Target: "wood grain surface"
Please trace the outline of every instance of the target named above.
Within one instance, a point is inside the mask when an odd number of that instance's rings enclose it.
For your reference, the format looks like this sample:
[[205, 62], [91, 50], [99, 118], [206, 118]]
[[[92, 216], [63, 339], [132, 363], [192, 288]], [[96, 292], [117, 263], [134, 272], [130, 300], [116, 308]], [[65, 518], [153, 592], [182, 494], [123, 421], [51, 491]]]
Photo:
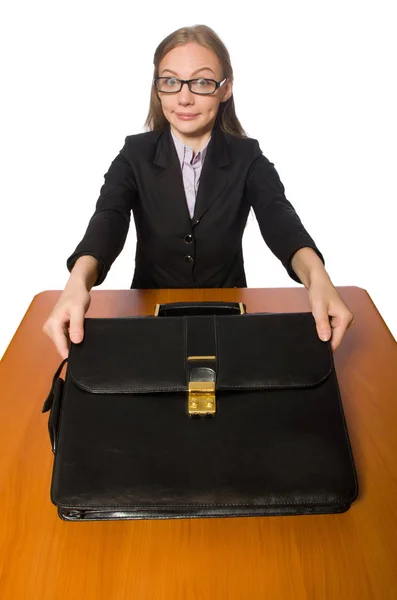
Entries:
[[[35, 296], [0, 364], [0, 600], [147, 600], [277, 599], [298, 600], [397, 600], [397, 345], [366, 291], [355, 287], [338, 287], [340, 293], [355, 315], [355, 321], [334, 356], [341, 393], [359, 480], [359, 497], [348, 512], [338, 515], [145, 521], [67, 523], [60, 520], [49, 496], [53, 459], [47, 429], [48, 414], [42, 414], [41, 409], [60, 359], [52, 343], [42, 332], [42, 325], [62, 292], [47, 291]], [[88, 316], [96, 317], [152, 314], [156, 302], [207, 300], [241, 301], [246, 303], [248, 312], [296, 312], [309, 310], [306, 290], [299, 288], [245, 289], [93, 291]]]

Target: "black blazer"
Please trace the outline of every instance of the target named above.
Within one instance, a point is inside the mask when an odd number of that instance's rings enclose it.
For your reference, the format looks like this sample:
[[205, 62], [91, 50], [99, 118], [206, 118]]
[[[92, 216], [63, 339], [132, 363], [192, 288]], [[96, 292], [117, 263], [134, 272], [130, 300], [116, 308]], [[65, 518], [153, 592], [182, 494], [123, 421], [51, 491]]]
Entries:
[[293, 207], [284, 194], [284, 187], [273, 164], [262, 153], [257, 140], [223, 133], [219, 126], [214, 127], [201, 174], [193, 218], [191, 219], [187, 206], [180, 164], [169, 126], [163, 129], [126, 137], [124, 146], [109, 168], [93, 215], [83, 238], [67, 261], [67, 268], [71, 270], [77, 258], [83, 255], [92, 255], [102, 264], [102, 270], [95, 285], [102, 283], [111, 265], [123, 248], [129, 227], [131, 209], [134, 217], [137, 235], [135, 267], [131, 288], [179, 288], [246, 287], [242, 248], [242, 238], [250, 208], [253, 207], [265, 242], [286, 268], [291, 278], [300, 283], [290, 264], [293, 254], [302, 247], [312, 247], [324, 262], [323, 257], [301, 222]]

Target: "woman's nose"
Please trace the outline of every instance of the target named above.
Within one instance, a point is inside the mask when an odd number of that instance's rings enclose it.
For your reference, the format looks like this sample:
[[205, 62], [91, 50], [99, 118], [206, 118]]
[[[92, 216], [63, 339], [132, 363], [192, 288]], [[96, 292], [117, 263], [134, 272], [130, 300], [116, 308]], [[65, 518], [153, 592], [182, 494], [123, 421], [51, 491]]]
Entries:
[[181, 89], [178, 94], [178, 100], [184, 102], [188, 102], [193, 100], [194, 95], [190, 90], [187, 83], [183, 83]]

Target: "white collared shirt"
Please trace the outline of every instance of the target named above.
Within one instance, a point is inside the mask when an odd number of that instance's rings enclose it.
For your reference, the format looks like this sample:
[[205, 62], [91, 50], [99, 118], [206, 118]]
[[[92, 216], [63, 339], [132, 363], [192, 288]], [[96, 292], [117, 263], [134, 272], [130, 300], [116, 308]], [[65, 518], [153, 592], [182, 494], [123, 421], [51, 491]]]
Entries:
[[204, 147], [193, 157], [194, 152], [192, 148], [186, 145], [178, 138], [174, 134], [171, 129], [171, 133], [176, 149], [181, 167], [184, 186], [187, 204], [191, 218], [193, 217], [197, 193], [200, 177], [211, 135]]

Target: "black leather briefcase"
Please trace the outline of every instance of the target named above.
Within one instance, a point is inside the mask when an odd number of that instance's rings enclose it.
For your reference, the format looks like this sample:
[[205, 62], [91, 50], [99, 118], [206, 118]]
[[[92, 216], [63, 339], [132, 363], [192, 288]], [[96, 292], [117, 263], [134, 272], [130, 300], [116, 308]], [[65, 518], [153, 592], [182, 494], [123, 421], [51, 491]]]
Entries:
[[50, 496], [62, 519], [75, 521], [117, 519], [149, 519], [319, 514], [345, 512], [357, 496], [357, 479], [338, 386], [330, 343], [319, 341], [312, 313], [237, 314], [236, 306], [226, 314], [175, 314], [159, 312], [164, 317], [86, 318], [84, 342], [71, 345], [65, 382], [60, 376], [62, 365], [55, 375], [52, 388], [42, 411], [50, 410], [49, 431], [55, 455]]

